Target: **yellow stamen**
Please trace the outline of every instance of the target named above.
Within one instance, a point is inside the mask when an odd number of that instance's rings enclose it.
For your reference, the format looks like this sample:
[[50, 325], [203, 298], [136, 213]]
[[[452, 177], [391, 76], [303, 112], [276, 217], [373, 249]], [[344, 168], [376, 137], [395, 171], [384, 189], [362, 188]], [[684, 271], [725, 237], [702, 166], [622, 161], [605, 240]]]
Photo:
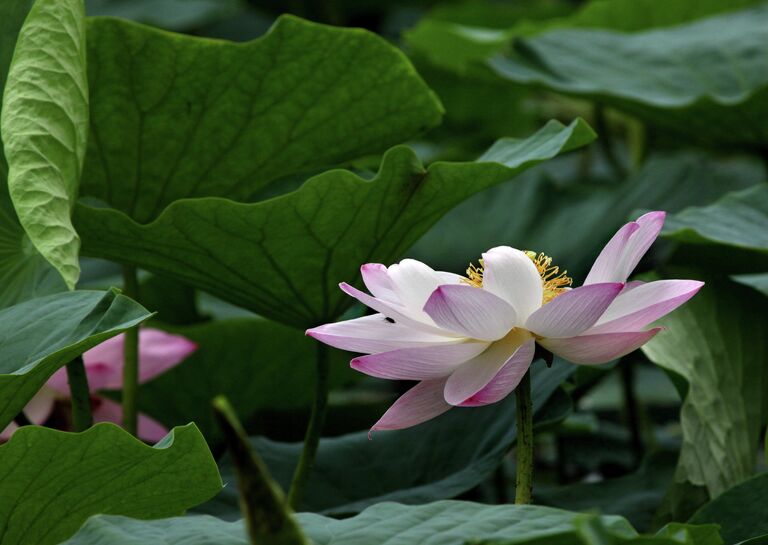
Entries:
[[482, 259], [479, 259], [480, 266], [478, 267], [471, 263], [466, 270], [467, 278], [461, 278], [461, 281], [474, 287], [482, 288], [483, 282], [483, 276], [484, 264]]
[[566, 291], [567, 287], [572, 286], [572, 279], [567, 276], [567, 271], [560, 272], [559, 267], [552, 264], [552, 258], [542, 253], [537, 254], [532, 251], [525, 251], [526, 255], [530, 258], [536, 267], [542, 279], [543, 285], [543, 299], [542, 304], [546, 304], [557, 296]]
[[[552, 258], [542, 253], [537, 254], [531, 250], [524, 253], [529, 257], [536, 267], [543, 282], [543, 299], [542, 304], [546, 304], [557, 296], [566, 291], [567, 287], [572, 286], [572, 279], [567, 276], [567, 271], [560, 272], [559, 267], [552, 264]], [[481, 258], [479, 267], [471, 263], [466, 270], [467, 277], [461, 278], [461, 282], [477, 288], [483, 288], [483, 282], [484, 264]]]

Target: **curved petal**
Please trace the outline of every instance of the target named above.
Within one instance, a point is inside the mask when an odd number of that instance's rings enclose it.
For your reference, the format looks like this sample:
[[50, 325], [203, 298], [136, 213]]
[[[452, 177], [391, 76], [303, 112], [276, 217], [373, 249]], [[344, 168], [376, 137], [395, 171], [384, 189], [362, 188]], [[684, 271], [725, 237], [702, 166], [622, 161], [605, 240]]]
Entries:
[[411, 427], [436, 417], [453, 407], [443, 399], [443, 391], [445, 383], [445, 378], [433, 380], [422, 381], [409, 390], [399, 398], [394, 403], [371, 429], [371, 431], [401, 429]]
[[[92, 415], [95, 422], [109, 422], [122, 425], [123, 415], [122, 406], [114, 401], [100, 397], [95, 397]], [[155, 420], [141, 413], [138, 416], [138, 428], [137, 435], [143, 440], [154, 443], [165, 437], [169, 430]]]
[[562, 293], [533, 313], [526, 322], [525, 328], [541, 337], [571, 337], [580, 334], [592, 326], [602, 315], [622, 290], [624, 284], [618, 283], [602, 283], [583, 286]]
[[509, 395], [517, 386], [532, 363], [535, 352], [535, 341], [531, 338], [519, 348], [486, 386], [465, 401], [461, 403], [461, 407], [481, 406], [497, 402]]
[[400, 300], [394, 290], [394, 285], [390, 279], [387, 267], [382, 264], [374, 263], [361, 265], [361, 275], [364, 283], [369, 292], [375, 297], [387, 301], [400, 304]]
[[607, 282], [625, 282], [639, 262], [658, 236], [664, 223], [666, 212], [656, 211], [645, 214], [636, 220], [623, 226], [606, 245], [596, 260], [583, 285]]
[[[197, 349], [197, 344], [182, 336], [151, 328], [141, 328], [139, 334], [140, 382], [145, 382], [177, 365]], [[104, 389], [121, 389], [123, 381], [124, 349], [124, 333], [107, 340], [83, 354], [83, 359], [89, 383], [89, 387], [92, 392]], [[66, 396], [70, 394], [65, 368], [61, 368], [47, 381], [47, 386]]]
[[466, 285], [444, 285], [437, 288], [426, 303], [424, 310], [436, 324], [442, 328], [471, 338], [492, 341], [504, 337], [514, 326], [516, 322], [516, 314], [513, 308], [502, 299], [482, 289]]
[[506, 246], [493, 248], [482, 254], [483, 260], [483, 289], [503, 299], [513, 307], [517, 314], [517, 325], [522, 326], [530, 315], [542, 306], [543, 294], [543, 283], [538, 271], [531, 259], [522, 251]]
[[460, 365], [450, 376], [446, 382], [444, 395], [445, 401], [452, 405], [461, 405], [486, 387], [514, 355], [519, 348], [531, 338], [530, 333], [524, 330], [516, 329], [503, 339], [492, 344], [486, 351], [474, 358]]
[[[124, 339], [122, 334], [107, 340], [83, 354], [83, 359], [89, 384], [89, 388], [92, 392], [108, 388], [120, 389], [122, 384]], [[45, 385], [53, 389], [60, 394], [68, 398], [70, 394], [66, 368], [59, 368], [51, 377]]]
[[[149, 328], [142, 328], [139, 333], [140, 375], [138, 380], [142, 383], [148, 381], [181, 363], [197, 349], [197, 344], [181, 335], [170, 334], [160, 330]], [[122, 387], [122, 381], [117, 387]], [[112, 389], [116, 386], [108, 386]]]
[[543, 339], [539, 341], [541, 345], [553, 353], [573, 363], [588, 365], [594, 365], [608, 362], [631, 352], [643, 345], [659, 332], [663, 328], [655, 328], [647, 331], [620, 332], [584, 335], [569, 338], [557, 339]]
[[672, 311], [687, 301], [700, 290], [704, 283], [699, 281], [685, 280], [661, 280], [640, 285], [630, 290], [623, 291], [613, 302], [587, 334], [591, 334], [640, 330]]
[[345, 321], [327, 324], [308, 330], [307, 335], [336, 348], [349, 351], [369, 354], [390, 351], [398, 349], [457, 342], [457, 338], [428, 333], [389, 320], [382, 314], [376, 314]]
[[450, 273], [439, 273], [420, 261], [409, 259], [404, 259], [400, 263], [393, 265], [388, 268], [389, 277], [393, 285], [394, 290], [402, 304], [407, 310], [408, 316], [429, 323], [429, 319], [424, 312], [424, 306], [430, 296], [437, 287], [446, 283], [450, 283], [450, 278], [455, 278], [454, 283], [459, 284], [459, 277]]
[[361, 291], [346, 283], [341, 283], [339, 286], [345, 293], [353, 297], [365, 305], [402, 325], [425, 332], [440, 335], [451, 335], [451, 333], [444, 331], [439, 328], [427, 317], [426, 318], [430, 322], [416, 320], [408, 315], [408, 310], [401, 305], [378, 299], [366, 293]]
[[480, 342], [462, 342], [458, 343], [435, 345], [427, 347], [406, 348], [355, 358], [350, 363], [351, 367], [370, 376], [387, 379], [406, 380], [423, 380], [444, 377], [450, 374], [461, 364], [481, 353], [488, 347], [488, 343]]
[[8, 441], [14, 433], [19, 427], [15, 422], [11, 422], [11, 423], [7, 425], [5, 429], [0, 432], [0, 441]]

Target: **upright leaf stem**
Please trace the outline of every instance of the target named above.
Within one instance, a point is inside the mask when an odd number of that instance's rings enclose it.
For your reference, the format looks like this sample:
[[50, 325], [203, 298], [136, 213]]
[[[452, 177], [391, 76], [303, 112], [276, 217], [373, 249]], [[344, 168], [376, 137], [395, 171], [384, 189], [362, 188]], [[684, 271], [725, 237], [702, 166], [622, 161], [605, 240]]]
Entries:
[[216, 419], [224, 435], [236, 471], [239, 488], [241, 510], [244, 516], [246, 528], [252, 544], [270, 543], [276, 545], [308, 545], [308, 541], [302, 532], [300, 527], [285, 504], [282, 492], [270, 476], [268, 470], [256, 451], [252, 449], [248, 441], [247, 435], [234, 410], [225, 397], [219, 395], [213, 402]]
[[[139, 368], [139, 333], [138, 326], [125, 331], [123, 382], [122, 400], [123, 412], [123, 427], [133, 435], [137, 435], [137, 403]], [[137, 273], [135, 267], [129, 266], [123, 266], [124, 294], [136, 301], [139, 291]]]
[[517, 414], [517, 435], [516, 458], [516, 485], [515, 504], [532, 504], [533, 470], [533, 412], [530, 369], [525, 375], [515, 390]]
[[299, 509], [303, 499], [309, 474], [314, 466], [321, 433], [326, 418], [329, 387], [329, 373], [328, 348], [325, 344], [317, 343], [317, 369], [315, 395], [310, 418], [304, 441], [303, 449], [297, 466], [293, 476], [288, 496], [288, 505], [295, 510]]
[[71, 396], [72, 425], [75, 432], [81, 432], [91, 427], [93, 423], [91, 407], [90, 391], [86, 372], [82, 356], [79, 356], [66, 365], [66, 370]]

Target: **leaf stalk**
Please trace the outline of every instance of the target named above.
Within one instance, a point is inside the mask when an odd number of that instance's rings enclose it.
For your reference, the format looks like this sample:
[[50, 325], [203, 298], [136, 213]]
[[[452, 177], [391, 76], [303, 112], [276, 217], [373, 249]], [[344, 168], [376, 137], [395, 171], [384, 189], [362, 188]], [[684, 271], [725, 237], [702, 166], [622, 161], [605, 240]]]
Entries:
[[326, 418], [329, 387], [329, 357], [328, 348], [325, 344], [317, 343], [317, 369], [315, 395], [310, 418], [304, 441], [304, 446], [297, 466], [293, 476], [288, 496], [288, 505], [295, 510], [299, 509], [303, 500], [309, 475], [314, 467], [322, 429]]

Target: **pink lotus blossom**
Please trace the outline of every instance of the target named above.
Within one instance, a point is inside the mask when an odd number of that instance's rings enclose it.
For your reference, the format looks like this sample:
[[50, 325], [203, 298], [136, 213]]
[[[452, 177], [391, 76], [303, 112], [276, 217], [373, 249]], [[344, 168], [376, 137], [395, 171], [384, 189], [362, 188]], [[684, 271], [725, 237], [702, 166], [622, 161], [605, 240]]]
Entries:
[[493, 248], [482, 255], [481, 267], [470, 266], [466, 277], [434, 270], [419, 261], [407, 259], [389, 267], [377, 263], [361, 266], [362, 278], [371, 295], [342, 282], [340, 289], [379, 313], [310, 329], [307, 334], [331, 346], [367, 355], [352, 359], [352, 368], [378, 378], [420, 381], [391, 406], [371, 430], [403, 429], [429, 420], [455, 406], [470, 407], [496, 403], [514, 390], [532, 363], [536, 344], [569, 361], [586, 365], [605, 363], [633, 351], [651, 339], [661, 328], [646, 327], [690, 299], [704, 283], [685, 279], [627, 283], [627, 279], [660, 232], [666, 213], [653, 211], [623, 226], [602, 250], [582, 286], [570, 289], [571, 280], [554, 265], [549, 257], [504, 246]]
[[[94, 422], [110, 422], [121, 424], [123, 416], [121, 404], [96, 394], [99, 390], [110, 389], [118, 390], [122, 388], [124, 359], [123, 360], [124, 335], [121, 334], [106, 341], [83, 354], [83, 359], [89, 384]], [[139, 382], [143, 383], [157, 376], [180, 363], [197, 349], [197, 345], [185, 337], [171, 334], [152, 328], [141, 328], [139, 336], [140, 370]], [[70, 391], [65, 368], [60, 368], [26, 406], [24, 412], [29, 421], [36, 424], [43, 424], [52, 413], [56, 401], [69, 399]], [[138, 436], [147, 441], [155, 442], [163, 438], [169, 431], [154, 419], [139, 413], [138, 422]], [[7, 440], [18, 426], [13, 422], [0, 435], [0, 439]]]

